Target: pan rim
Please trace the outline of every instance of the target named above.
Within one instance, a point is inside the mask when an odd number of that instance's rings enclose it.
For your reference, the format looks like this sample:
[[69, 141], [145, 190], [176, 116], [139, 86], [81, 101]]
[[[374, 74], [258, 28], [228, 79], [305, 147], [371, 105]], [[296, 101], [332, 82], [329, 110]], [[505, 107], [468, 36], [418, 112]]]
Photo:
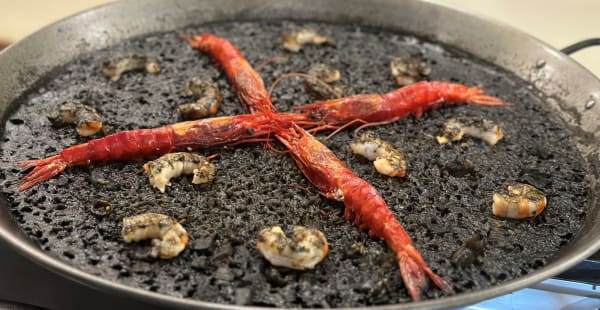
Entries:
[[[133, 296], [137, 299], [147, 302], [159, 303], [166, 306], [176, 306], [180, 308], [192, 308], [196, 307], [222, 309], [235, 309], [241, 307], [234, 305], [219, 304], [170, 296], [141, 289], [110, 281], [87, 273], [49, 255], [37, 247], [23, 236], [9, 230], [1, 217], [10, 217], [4, 208], [0, 208], [0, 238], [28, 259], [54, 272], [90, 287], [96, 288], [123, 296]], [[371, 309], [401, 309], [414, 308], [421, 309], [463, 306], [494, 297], [534, 284], [566, 270], [589, 256], [600, 248], [600, 239], [591, 242], [588, 247], [571, 256], [560, 258], [528, 275], [494, 286], [480, 290], [443, 298], [415, 303], [410, 303], [363, 307]], [[114, 3], [101, 6], [73, 15], [44, 28], [16, 43], [0, 53], [0, 59], [6, 58], [22, 49], [30, 47], [32, 43], [47, 32], [61, 33], [61, 28], [67, 27], [76, 22], [87, 19], [94, 21], [119, 10], [132, 10], [141, 5], [142, 1], [129, 1], [122, 3]], [[578, 70], [582, 70], [582, 75], [592, 75], [587, 78], [591, 88], [594, 84], [599, 90], [600, 81], [584, 68], [574, 61], [540, 41], [515, 29], [508, 29], [511, 34], [518, 34], [520, 39], [540, 48], [562, 62]], [[483, 23], [490, 27], [506, 30], [507, 26], [495, 21], [433, 3], [412, 0], [400, 5], [413, 6], [422, 6], [427, 10], [434, 12], [445, 10], [462, 18]], [[382, 6], [394, 6], [393, 1], [379, 0]], [[159, 6], [160, 0], [151, 0], [150, 7]], [[107, 39], [103, 44], [110, 45], [118, 42]], [[194, 2], [183, 0], [178, 2], [181, 5]], [[259, 1], [249, 1], [244, 3], [249, 6]], [[245, 309], [263, 309], [259, 307], [250, 307], [244, 306]], [[209, 4], [208, 0], [195, 5]], [[89, 51], [104, 47], [99, 45]], [[40, 76], [44, 75], [48, 72], [41, 72]], [[262, 3], [258, 8], [266, 6]], [[152, 29], [145, 33], [153, 33]], [[597, 205], [597, 200], [591, 203]], [[240, 8], [241, 13], [245, 10]]]

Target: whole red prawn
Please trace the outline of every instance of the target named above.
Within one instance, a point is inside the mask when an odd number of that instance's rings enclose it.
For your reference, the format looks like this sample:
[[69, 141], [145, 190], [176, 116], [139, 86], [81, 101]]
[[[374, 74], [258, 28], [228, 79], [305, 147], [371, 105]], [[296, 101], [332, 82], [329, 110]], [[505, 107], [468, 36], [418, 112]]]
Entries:
[[366, 181], [357, 176], [333, 154], [330, 150], [302, 128], [295, 126], [291, 128], [277, 130], [276, 138], [284, 144], [303, 173], [321, 192], [324, 196], [330, 199], [344, 202], [345, 208], [344, 216], [347, 221], [354, 215], [354, 223], [364, 230], [369, 230], [369, 236], [383, 238], [396, 255], [404, 282], [412, 298], [416, 301], [421, 300], [421, 293], [427, 286], [427, 276], [431, 279], [436, 286], [446, 292], [452, 292], [451, 286], [431, 270], [413, 245], [411, 239], [398, 221], [376, 189]]
[[[270, 133], [275, 123], [275, 119], [271, 114], [258, 114], [218, 117], [178, 123], [157, 128], [147, 129], [140, 129], [121, 132], [64, 149], [56, 155], [44, 159], [19, 161], [17, 164], [22, 170], [35, 167], [32, 171], [20, 180], [19, 190], [25, 190], [58, 174], [69, 166], [90, 164], [91, 162], [115, 160], [140, 160], [146, 158], [158, 156], [172, 151], [190, 148], [194, 149], [225, 145], [232, 145], [247, 142], [266, 141], [265, 136]], [[290, 126], [292, 121], [303, 123], [308, 117], [302, 114], [278, 113], [276, 119], [279, 125], [283, 122]]]
[[447, 104], [464, 103], [493, 106], [508, 105], [498, 98], [485, 95], [483, 89], [453, 83], [430, 81], [423, 81], [406, 86], [384, 94], [362, 94], [330, 100], [320, 101], [313, 103], [294, 107], [294, 110], [310, 112], [314, 119], [320, 120], [328, 126], [333, 127], [347, 124], [362, 123], [361, 128], [394, 122], [411, 114], [420, 117], [426, 111]]

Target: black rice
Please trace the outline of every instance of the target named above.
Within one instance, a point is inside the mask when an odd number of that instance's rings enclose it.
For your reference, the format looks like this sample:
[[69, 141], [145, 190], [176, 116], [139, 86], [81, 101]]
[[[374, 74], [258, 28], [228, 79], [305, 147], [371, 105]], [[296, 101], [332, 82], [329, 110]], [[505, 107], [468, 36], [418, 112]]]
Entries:
[[[15, 192], [16, 181], [25, 174], [14, 168], [17, 160], [48, 157], [69, 146], [87, 141], [70, 128], [52, 128], [44, 115], [51, 107], [65, 101], [87, 99], [103, 116], [106, 134], [117, 131], [161, 126], [178, 121], [177, 106], [190, 100], [179, 93], [188, 79], [196, 76], [217, 82], [225, 99], [218, 115], [232, 115], [244, 112], [225, 76], [207, 56], [193, 49], [173, 32], [139, 38], [81, 57], [59, 69], [22, 100], [20, 107], [8, 120], [2, 142], [0, 168], [1, 190], [9, 203], [12, 215], [28, 236], [51, 255], [92, 274], [127, 285], [174, 296], [221, 303], [295, 307], [337, 307], [410, 302], [394, 255], [383, 241], [370, 238], [343, 218], [343, 204], [328, 201], [304, 178], [290, 157], [272, 152], [259, 143], [199, 151], [206, 155], [219, 153], [217, 178], [211, 184], [192, 185], [188, 176], [173, 180], [165, 195], [150, 187], [146, 176], [138, 173], [143, 162], [110, 162], [70, 168], [54, 178], [24, 192]], [[259, 71], [268, 86], [284, 72], [305, 72], [318, 61], [339, 68], [344, 82], [358, 93], [391, 91], [395, 86], [388, 65], [397, 56], [422, 58], [433, 68], [429, 79], [455, 82], [482, 87], [489, 93], [513, 104], [507, 107], [485, 107], [462, 105], [429, 111], [419, 119], [412, 117], [372, 129], [406, 154], [409, 170], [406, 179], [385, 177], [377, 173], [370, 162], [350, 151], [351, 131], [342, 132], [325, 143], [360, 176], [375, 185], [410, 235], [432, 269], [452, 284], [458, 294], [496, 285], [529, 273], [551, 261], [554, 254], [577, 234], [586, 212], [588, 190], [585, 167], [566, 126], [530, 85], [510, 74], [453, 49], [405, 35], [358, 26], [284, 22], [253, 22], [204, 25], [183, 30], [187, 35], [212, 32], [233, 42], [254, 66], [271, 57], [285, 55], [290, 61], [270, 63]], [[294, 224], [318, 228], [324, 232], [331, 246], [329, 256], [313, 271], [300, 272], [273, 267], [255, 250], [256, 232], [270, 225], [280, 225], [289, 231]], [[125, 244], [120, 237], [121, 218], [145, 212], [165, 213], [179, 219], [191, 235], [189, 247], [178, 257], [169, 261], [148, 259], [149, 243]], [[548, 208], [536, 219], [522, 221], [495, 218], [491, 212], [492, 193], [507, 182], [527, 182], [544, 190], [548, 198]], [[439, 145], [435, 140], [447, 118], [461, 116], [481, 116], [500, 123], [506, 135], [495, 147], [466, 137], [467, 148], [457, 143]], [[125, 73], [117, 82], [110, 81], [100, 72], [103, 61], [134, 53], [157, 59], [162, 69], [156, 76], [140, 72]], [[284, 52], [279, 35], [307, 24], [336, 39], [336, 46], [305, 46], [299, 54]], [[468, 267], [453, 267], [449, 257], [469, 238], [477, 233], [489, 236], [481, 260]], [[282, 82], [273, 93], [278, 109], [290, 112], [292, 106], [312, 101], [298, 78]], [[473, 164], [467, 173], [455, 173], [458, 166], [468, 160]], [[443, 298], [443, 294], [434, 288], [425, 294], [427, 298]]]

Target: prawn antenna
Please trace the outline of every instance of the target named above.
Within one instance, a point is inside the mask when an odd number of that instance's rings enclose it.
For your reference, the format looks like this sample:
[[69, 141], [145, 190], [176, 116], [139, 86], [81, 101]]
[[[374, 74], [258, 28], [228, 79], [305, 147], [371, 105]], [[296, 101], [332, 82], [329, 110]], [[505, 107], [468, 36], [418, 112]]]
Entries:
[[179, 32], [178, 35], [179, 38], [184, 40], [188, 42], [190, 41], [190, 37], [186, 35], [182, 32]]
[[351, 123], [356, 122], [362, 122], [363, 124], [356, 128], [353, 133], [355, 138], [358, 136], [358, 132], [366, 128], [376, 126], [389, 124], [394, 122], [398, 120], [400, 118], [394, 118], [394, 119], [378, 122], [374, 122], [370, 123], [359, 119], [357, 120], [352, 121]]
[[287, 73], [282, 75], [275, 80], [271, 86], [268, 93], [268, 96], [271, 97], [271, 93], [272, 93], [276, 85], [280, 83], [283, 80], [293, 77], [299, 77], [303, 78], [307, 80], [315, 81], [323, 86], [331, 92], [334, 92], [334, 90], [330, 85], [319, 79], [311, 75], [303, 73], [295, 72], [291, 72], [293, 73]]
[[286, 62], [290, 59], [287, 57], [278, 55], [267, 59], [262, 62], [255, 67], [255, 71], [259, 71], [264, 67], [269, 64], [275, 62]]
[[323, 139], [325, 141], [329, 139], [341, 131], [358, 123], [363, 124], [354, 131], [354, 136], [356, 137], [358, 132], [360, 129], [366, 127], [364, 126], [369, 124], [365, 121], [360, 119], [355, 119], [339, 127], [334, 131]]
[[142, 168], [135, 170], [135, 171], [128, 174], [126, 174], [126, 178], [128, 178], [128, 179], [140, 174], [144, 172], [144, 168], [142, 166]]
[[282, 150], [278, 149], [271, 144], [271, 140], [270, 138], [271, 132], [269, 132], [267, 136], [268, 140], [266, 142], [264, 146], [265, 149], [268, 149], [274, 151], [275, 153], [282, 154], [286, 154], [290, 152], [286, 150]]
[[295, 183], [291, 183], [286, 185], [291, 188], [295, 188], [303, 191], [307, 194], [313, 195], [315, 193], [308, 188]]
[[265, 145], [265, 149], [268, 149], [276, 153], [281, 154], [286, 154], [290, 152], [286, 150], [282, 150], [278, 149], [275, 147], [269, 142], [268, 141]]
[[221, 156], [221, 153], [217, 153], [207, 156], [206, 157], [207, 160], [212, 160], [214, 158]]

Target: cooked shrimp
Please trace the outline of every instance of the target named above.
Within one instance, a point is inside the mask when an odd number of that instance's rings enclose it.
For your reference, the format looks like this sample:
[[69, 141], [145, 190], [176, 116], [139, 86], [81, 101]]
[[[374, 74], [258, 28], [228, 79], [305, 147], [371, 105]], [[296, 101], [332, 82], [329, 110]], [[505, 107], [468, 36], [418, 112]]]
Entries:
[[326, 239], [322, 232], [317, 229], [310, 229], [300, 226], [293, 227], [294, 239], [288, 238], [279, 226], [266, 228], [259, 232], [257, 239], [257, 247], [259, 251], [271, 264], [298, 270], [312, 269], [327, 256], [329, 247]]
[[76, 124], [76, 131], [81, 136], [90, 136], [98, 132], [102, 127], [102, 122], [100, 114], [92, 107], [85, 104], [68, 102], [60, 105], [51, 110], [48, 114], [47, 117], [53, 126], [60, 127], [70, 124]]
[[318, 99], [335, 99], [343, 96], [350, 92], [347, 86], [339, 83], [340, 77], [340, 72], [335, 68], [325, 64], [317, 64], [310, 69], [307, 74], [312, 77], [305, 80], [305, 90]]
[[133, 71], [144, 70], [149, 73], [156, 74], [160, 72], [160, 67], [156, 61], [152, 60], [145, 56], [131, 54], [126, 57], [121, 58], [117, 60], [113, 63], [109, 61], [102, 63], [102, 71], [105, 76], [109, 78], [113, 81], [119, 80], [122, 74], [126, 72]]
[[214, 165], [213, 165], [209, 163], [208, 164], [204, 164], [193, 170], [193, 176], [192, 183], [195, 184], [202, 184], [207, 183], [213, 180], [215, 176], [216, 169]]
[[178, 107], [178, 112], [183, 119], [199, 119], [217, 113], [222, 101], [222, 97], [220, 91], [215, 83], [194, 77], [193, 79], [187, 82], [185, 87], [182, 91], [182, 94], [188, 96], [193, 96], [197, 101], [193, 103], [183, 104]]
[[412, 244], [410, 237], [391, 211], [377, 190], [367, 182], [357, 176], [348, 168], [325, 146], [307, 132], [297, 126], [286, 129], [282, 128], [277, 131], [276, 137], [284, 144], [303, 173], [321, 192], [326, 198], [344, 202], [345, 208], [344, 216], [347, 221], [354, 215], [354, 222], [360, 229], [369, 230], [369, 235], [383, 238], [395, 253], [398, 260], [402, 277], [410, 295], [416, 301], [421, 300], [421, 293], [427, 286], [427, 276], [431, 279], [437, 287], [446, 292], [452, 292], [451, 286], [430, 269], [417, 250]]
[[466, 103], [493, 106], [502, 106], [508, 104], [497, 98], [484, 95], [484, 91], [476, 87], [470, 88], [464, 85], [442, 82], [427, 82], [423, 81], [400, 88], [382, 95], [378, 94], [362, 94], [330, 100], [320, 101], [310, 104], [294, 107], [295, 110], [310, 112], [315, 119], [323, 121], [330, 128], [342, 128], [355, 124], [364, 124], [357, 129], [394, 122], [411, 114], [420, 117], [427, 110], [438, 107], [444, 104], [450, 104], [462, 102]]
[[148, 239], [152, 239], [152, 249], [150, 253], [151, 257], [158, 257], [162, 259], [169, 259], [175, 257], [184, 250], [189, 240], [187, 232], [175, 219], [165, 215], [156, 213], [146, 213], [138, 215], [123, 218], [122, 236], [125, 242], [129, 243]]
[[396, 81], [399, 86], [404, 86], [418, 82], [423, 77], [428, 76], [431, 72], [431, 68], [426, 62], [413, 58], [406, 59], [400, 57], [396, 57], [391, 61], [390, 65], [390, 69], [392, 74]]
[[443, 144], [453, 141], [458, 141], [462, 139], [464, 135], [481, 139], [490, 145], [494, 145], [504, 136], [501, 128], [493, 121], [485, 119], [472, 117], [459, 117], [455, 118], [451, 118], [445, 123], [443, 131], [441, 135], [436, 137], [438, 143]]
[[283, 44], [284, 49], [293, 52], [297, 52], [306, 44], [321, 45], [325, 44], [334, 46], [335, 44], [334, 40], [329, 37], [320, 35], [318, 32], [313, 29], [308, 29], [304, 28], [293, 32], [288, 35], [284, 33], [281, 37]]
[[175, 150], [185, 150], [237, 144], [247, 142], [268, 141], [267, 136], [273, 126], [287, 123], [289, 126], [293, 120], [301, 123], [307, 120], [307, 115], [300, 114], [280, 113], [275, 116], [268, 114], [242, 115], [212, 118], [183, 122], [152, 129], [141, 129], [121, 132], [64, 149], [56, 155], [44, 159], [19, 161], [17, 165], [22, 169], [34, 168], [31, 172], [20, 180], [19, 190], [25, 190], [60, 173], [67, 167], [77, 165], [87, 165], [93, 162], [97, 162], [113, 160], [138, 160], [162, 155]]
[[350, 143], [350, 146], [353, 152], [363, 156], [370, 160], [374, 160], [373, 164], [378, 172], [382, 174], [394, 177], [395, 176], [404, 177], [406, 174], [407, 165], [403, 154], [388, 142], [375, 136], [373, 132], [367, 132], [362, 134], [356, 142]]
[[144, 165], [144, 169], [148, 175], [151, 185], [164, 193], [166, 186], [171, 186], [170, 179], [185, 174], [194, 174], [192, 184], [198, 184], [210, 182], [214, 177], [216, 170], [214, 164], [210, 163], [207, 158], [199, 154], [184, 152], [171, 153], [166, 154], [155, 160], [149, 162]]
[[518, 219], [522, 219], [536, 217], [545, 209], [547, 200], [545, 194], [540, 190], [528, 184], [518, 183], [508, 185], [507, 193], [493, 193], [493, 199], [492, 210], [493, 214], [497, 216]]
[[309, 69], [308, 74], [326, 83], [330, 83], [335, 82], [340, 80], [341, 76], [339, 70], [333, 67], [326, 64], [316, 64]]

